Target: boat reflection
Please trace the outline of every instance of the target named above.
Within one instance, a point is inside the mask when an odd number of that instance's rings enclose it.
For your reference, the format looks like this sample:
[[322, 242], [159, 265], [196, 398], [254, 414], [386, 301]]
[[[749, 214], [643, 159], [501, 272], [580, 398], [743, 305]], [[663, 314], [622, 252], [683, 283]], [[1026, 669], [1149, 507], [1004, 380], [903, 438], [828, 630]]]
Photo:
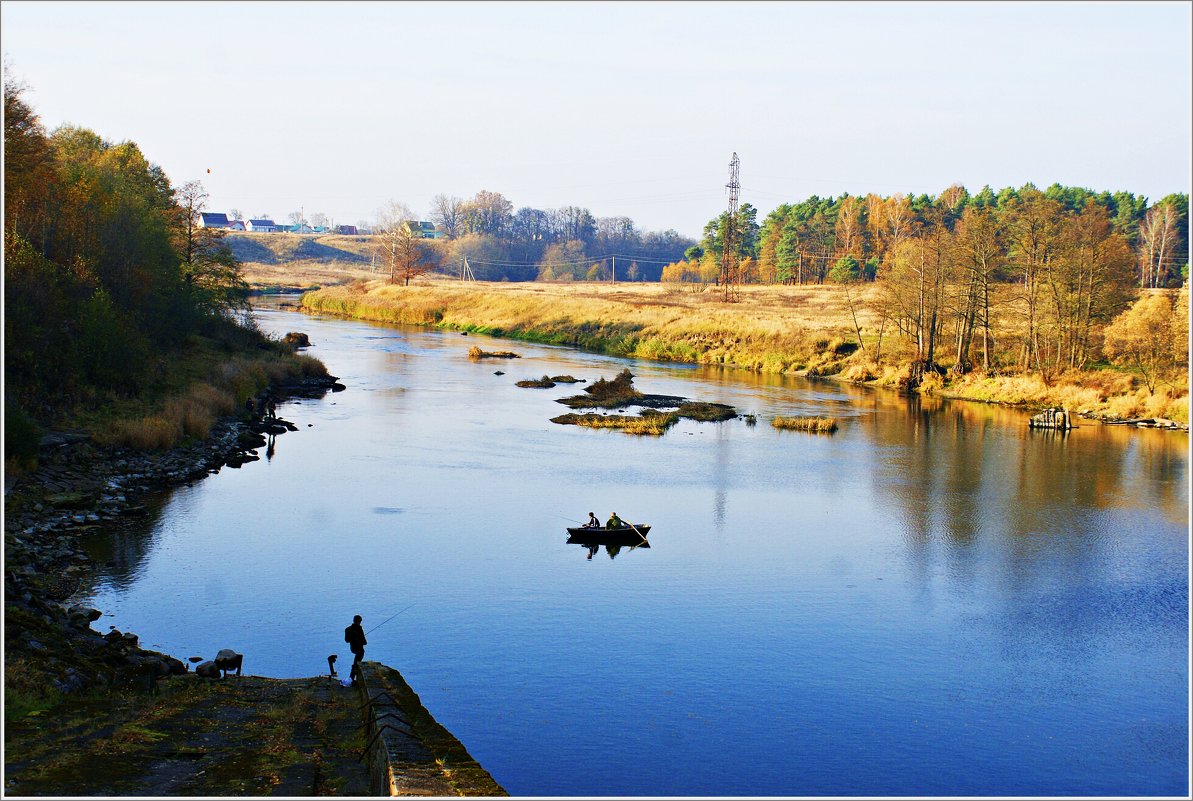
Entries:
[[587, 551], [587, 559], [591, 560], [603, 546], [610, 559], [614, 559], [623, 549], [634, 550], [638, 548], [651, 548], [650, 544], [645, 536], [645, 531], [639, 533], [632, 529], [569, 529], [567, 543], [583, 546]]

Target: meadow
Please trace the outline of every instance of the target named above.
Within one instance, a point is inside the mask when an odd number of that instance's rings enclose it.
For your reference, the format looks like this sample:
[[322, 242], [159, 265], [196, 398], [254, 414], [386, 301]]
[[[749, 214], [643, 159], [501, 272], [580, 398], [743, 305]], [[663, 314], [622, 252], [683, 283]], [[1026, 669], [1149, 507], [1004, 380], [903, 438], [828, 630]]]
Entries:
[[[879, 285], [869, 284], [853, 288], [848, 296], [842, 285], [742, 286], [735, 302], [726, 303], [717, 288], [686, 284], [569, 282], [495, 283], [426, 278], [409, 287], [362, 279], [305, 293], [301, 305], [307, 310], [381, 322], [437, 327], [551, 344], [568, 345], [625, 357], [736, 367], [764, 373], [789, 373], [891, 387], [906, 387], [914, 347], [891, 320], [882, 321]], [[1064, 406], [1076, 412], [1120, 418], [1157, 417], [1188, 423], [1187, 372], [1151, 391], [1132, 373], [1101, 364], [1043, 379], [1036, 373], [1024, 373], [1007, 366], [961, 376], [925, 374], [918, 393], [1030, 407]], [[994, 303], [1000, 331], [1015, 331], [1017, 311], [1012, 303]], [[1003, 366], [1012, 352], [1010, 342], [1003, 342]]]

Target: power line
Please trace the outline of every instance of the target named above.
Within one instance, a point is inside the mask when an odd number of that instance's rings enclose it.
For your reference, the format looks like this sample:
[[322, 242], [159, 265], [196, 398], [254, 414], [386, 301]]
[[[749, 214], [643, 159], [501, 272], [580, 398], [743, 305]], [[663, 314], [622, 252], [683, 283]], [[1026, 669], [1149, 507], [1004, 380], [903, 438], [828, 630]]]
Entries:
[[[655, 264], [672, 264], [671, 260], [626, 255], [622, 254], [605, 254], [607, 255], [588, 257], [582, 260], [561, 262], [549, 262], [553, 266], [582, 266], [617, 258], [621, 258], [640, 263]], [[489, 261], [470, 258], [469, 263], [489, 266], [508, 267], [542, 267], [546, 262], [542, 260], [535, 262], [525, 262]]]

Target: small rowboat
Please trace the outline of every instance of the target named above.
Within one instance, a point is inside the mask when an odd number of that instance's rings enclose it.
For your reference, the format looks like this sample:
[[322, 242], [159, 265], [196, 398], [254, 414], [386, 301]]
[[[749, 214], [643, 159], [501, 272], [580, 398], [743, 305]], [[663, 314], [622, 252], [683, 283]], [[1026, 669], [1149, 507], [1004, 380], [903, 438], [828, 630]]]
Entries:
[[572, 538], [597, 539], [626, 537], [631, 538], [645, 537], [651, 527], [646, 524], [636, 524], [632, 527], [628, 526], [620, 528], [590, 527], [568, 527], [567, 531]]

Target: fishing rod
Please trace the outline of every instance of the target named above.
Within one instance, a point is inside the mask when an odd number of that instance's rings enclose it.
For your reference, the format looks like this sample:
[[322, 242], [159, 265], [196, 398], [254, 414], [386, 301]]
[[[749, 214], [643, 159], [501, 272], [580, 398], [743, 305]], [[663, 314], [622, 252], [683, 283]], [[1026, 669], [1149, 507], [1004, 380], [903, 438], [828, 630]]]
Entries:
[[396, 617], [414, 606], [418, 602], [414, 602], [401, 610], [367, 631], [366, 635], [374, 631], [387, 623]]

